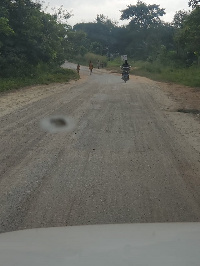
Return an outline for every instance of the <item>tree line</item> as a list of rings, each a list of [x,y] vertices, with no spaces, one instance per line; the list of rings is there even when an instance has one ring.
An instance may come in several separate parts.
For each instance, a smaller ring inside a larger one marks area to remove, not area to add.
[[[117,22],[110,19],[102,14],[98,14],[95,21],[88,23],[78,23],[73,27],[68,24],[68,20],[72,14],[62,8],[55,10],[53,14],[47,13],[44,11],[41,3],[30,0],[1,0],[0,7],[0,77],[7,77],[15,75],[30,75],[39,64],[45,64],[51,67],[60,66],[66,59],[73,60],[78,55],[83,56],[89,52],[101,55],[105,55],[110,59],[121,54],[126,54],[131,58],[135,60],[145,60],[149,61],[160,60],[164,63],[174,62],[174,63],[186,66],[198,63],[200,56],[200,0],[190,0],[187,5],[193,8],[191,12],[182,10],[177,11],[172,22],[170,23],[163,22],[161,18],[165,13],[165,9],[155,4],[148,5],[142,1],[138,1],[136,5],[130,5],[121,11],[121,15],[120,20],[128,21],[127,26],[119,26]]]
[[[164,14],[165,16],[165,9],[155,4],[147,4],[139,0],[136,5],[130,5],[121,12],[120,20],[127,20],[128,24],[125,26],[118,26],[118,23],[112,21],[107,17],[102,14],[98,15],[95,22],[85,23],[79,23],[74,26],[73,30],[77,32],[82,31],[86,33],[88,44],[84,47],[89,47],[89,51],[102,55],[106,55],[110,58],[116,55],[123,54],[127,54],[131,58],[135,60],[145,60],[150,61],[161,60],[165,64],[169,64],[169,62],[183,66],[186,66],[199,63],[200,54],[200,29],[200,0],[190,0],[187,5],[193,8],[191,12],[182,10],[177,11],[171,23],[166,23],[161,19]]]

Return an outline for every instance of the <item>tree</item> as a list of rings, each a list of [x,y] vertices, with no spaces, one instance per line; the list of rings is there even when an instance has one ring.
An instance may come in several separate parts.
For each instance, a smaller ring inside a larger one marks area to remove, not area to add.
[[[83,31],[87,34],[88,41],[90,44],[95,42],[95,47],[97,42],[99,47],[98,51],[105,55],[109,52],[111,52],[116,49],[117,45],[117,41],[115,36],[117,27],[116,23],[111,21],[110,19],[102,14],[98,15],[95,21],[95,22],[86,23],[82,23],[76,24],[73,28],[74,31],[78,31],[82,30]],[[94,52],[94,45],[91,45],[90,46],[91,50],[89,51]]]
[[[189,0],[188,4],[190,8],[191,6],[193,9],[200,6],[200,0]]]
[[[103,49],[102,45],[100,43],[96,42],[92,42],[90,45],[90,51],[93,53],[97,54],[102,55]]]
[[[165,10],[164,9],[159,7],[160,6],[155,4],[151,5],[148,5],[141,1],[138,1],[136,5],[130,5],[125,9],[121,11],[121,20],[126,20],[131,19],[130,23],[129,24],[134,28],[140,28],[147,29],[151,27],[155,27],[161,23],[161,21],[160,17],[164,15],[165,14]]]
[[[196,61],[200,56],[200,45],[199,47],[200,39],[200,8],[195,8],[187,17],[184,23],[183,27],[179,32],[176,38],[184,52],[187,58],[190,59],[191,63],[193,62],[196,57]]]
[[[186,22],[188,15],[189,17],[189,12],[188,12],[184,10],[180,10],[175,13],[173,20],[171,24],[174,30],[174,38],[176,54],[176,58],[180,60],[178,61],[183,61],[183,60],[185,57],[185,52],[183,48],[184,41],[185,40],[180,38],[180,37],[182,33],[182,29],[184,28],[185,20]]]
[[[130,21],[126,29],[128,33],[128,44],[126,50],[128,54],[136,59],[145,60],[150,57],[156,57],[158,51],[161,45],[169,46],[165,43],[166,41],[163,33],[165,33],[171,43],[171,27],[161,21],[160,17],[164,15],[165,13],[164,9],[159,7],[159,5],[148,5],[141,1],[138,1],[136,5],[129,5],[127,9],[121,11],[121,20],[129,19]]]
[[[176,29],[184,28],[183,27],[184,23],[187,18],[187,17],[189,14],[190,13],[184,10],[180,10],[176,12],[173,19],[172,24],[172,26]]]
[[[87,49],[84,49],[84,44],[86,37],[86,33],[83,31],[77,31],[69,30],[67,33],[65,41],[65,47],[67,54],[68,58],[74,58],[72,57],[79,54],[83,54],[82,55],[87,52]]]
[[[1,0],[0,11],[0,35],[1,39],[0,48],[0,75],[7,75],[14,74],[18,75],[20,70],[21,73],[30,72],[29,68],[35,66],[41,62],[51,65],[59,65],[63,63],[66,57],[68,51],[66,38],[69,28],[66,23],[66,19],[68,19],[70,15],[67,11],[63,11],[62,9],[58,9],[58,14],[54,13],[53,15],[45,13],[42,9],[40,3],[29,0]],[[62,21],[65,19],[65,24],[60,21],[62,17]]]
[[[8,19],[4,17],[0,17],[0,35],[5,35],[7,36],[11,34],[14,34],[14,32],[12,28],[11,28],[9,24],[9,20]]]

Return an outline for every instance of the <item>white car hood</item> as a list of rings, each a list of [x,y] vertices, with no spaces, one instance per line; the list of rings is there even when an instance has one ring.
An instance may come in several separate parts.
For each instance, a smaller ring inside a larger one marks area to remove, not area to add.
[[[156,223],[152,224],[148,223],[146,224],[134,224],[92,225],[37,229],[25,230],[0,234],[0,265],[5,266],[65,266],[122,266],[141,266],[145,265],[150,266],[200,266],[200,223]]]

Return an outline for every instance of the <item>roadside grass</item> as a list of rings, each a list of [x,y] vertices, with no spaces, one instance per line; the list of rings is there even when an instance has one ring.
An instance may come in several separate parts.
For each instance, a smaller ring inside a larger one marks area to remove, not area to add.
[[[157,62],[152,63],[148,62],[140,61],[134,61],[130,60],[128,61],[132,68],[131,69],[130,73],[134,75],[143,76],[151,79],[157,81],[170,82],[192,87],[200,88],[200,67],[196,66],[192,66],[187,68],[172,66],[163,66],[161,63]],[[107,69],[115,71],[120,72],[120,64],[122,64],[121,60],[120,59],[116,59],[108,63]]]
[[[27,76],[16,77],[0,78],[0,92],[2,92],[14,89],[18,89],[23,87],[42,84],[59,83],[69,82],[71,80],[77,80],[79,79],[79,75],[74,71],[70,69],[59,68],[49,69],[37,69],[34,74],[31,74]]]
[[[121,73],[121,69],[120,67],[122,64],[122,62],[120,58],[115,58],[114,60],[108,61],[106,69],[114,72]]]
[[[108,61],[106,69],[112,72],[119,73],[121,73],[121,66],[123,63],[121,59],[121,58],[118,57],[110,61]],[[129,65],[133,67],[134,64],[132,60],[128,60]]]
[[[176,67],[164,66],[158,63],[141,62],[139,61],[134,63],[134,67],[131,73],[136,75],[148,77],[149,78],[158,81],[171,82],[184,85],[186,86],[195,87],[199,87],[200,89],[200,67],[196,66],[193,66],[185,68]]]

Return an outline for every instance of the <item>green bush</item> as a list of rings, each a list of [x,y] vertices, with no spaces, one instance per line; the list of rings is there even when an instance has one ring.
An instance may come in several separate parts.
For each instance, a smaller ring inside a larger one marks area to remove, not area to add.
[[[134,68],[131,72],[136,75],[145,76],[154,80],[164,81],[168,82],[172,82],[185,85],[188,86],[196,87],[200,87],[200,68],[197,66],[193,66],[188,68],[184,67],[163,66],[163,65],[157,62],[149,63],[151,62],[145,62],[139,61],[134,63]]]
[[[121,57],[117,57],[113,59],[109,61],[108,61],[107,65],[107,69],[110,70],[115,70],[117,72],[121,72],[121,68],[119,67],[123,64],[123,60],[122,62]],[[128,60],[129,65],[132,66],[134,65],[134,61],[130,59],[131,60]]]
[[[37,68],[31,71],[30,69],[30,75],[26,76],[19,77],[1,78],[0,79],[0,92],[9,90],[16,89],[23,87],[28,86],[39,84],[59,83],[71,81],[69,80],[75,80],[79,79],[79,75],[74,71],[70,69],[66,69],[58,67],[56,68],[52,68],[48,65],[41,64],[36,67]]]

